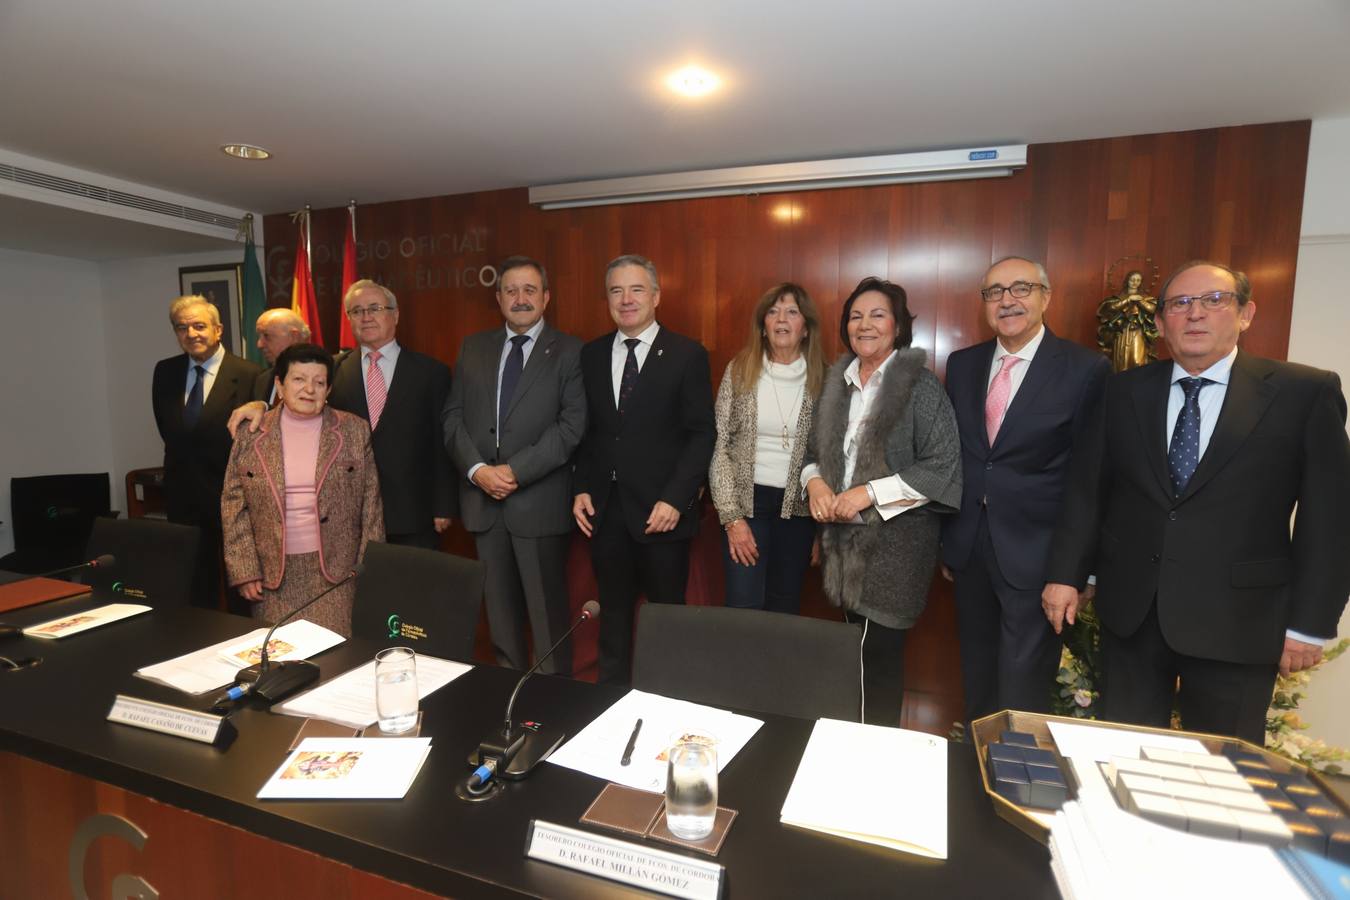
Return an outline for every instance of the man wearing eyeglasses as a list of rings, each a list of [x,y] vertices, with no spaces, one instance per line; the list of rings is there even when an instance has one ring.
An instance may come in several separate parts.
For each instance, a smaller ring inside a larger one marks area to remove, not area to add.
[[[437,549],[440,535],[449,527],[457,501],[451,463],[441,438],[441,417],[450,386],[450,370],[440,361],[400,346],[395,337],[400,312],[394,293],[376,282],[364,278],[350,285],[342,305],[352,324],[359,348],[338,358],[328,405],[363,417],[370,423],[373,449],[383,502],[387,542]],[[265,404],[252,403],[235,411],[228,423],[232,434],[241,421],[249,421],[251,430],[257,430]]]
[[[1350,589],[1350,444],[1345,431],[1346,403],[1336,374],[1246,354],[1236,346],[1257,312],[1249,281],[1243,273],[1209,262],[1191,262],[1178,269],[1164,285],[1155,321],[1173,357],[1111,378],[1101,410],[1073,467],[1071,491],[1055,539],[1043,602],[1048,619],[1057,630],[1077,615],[1078,589],[1091,571],[1097,575],[1096,608],[1102,624],[1104,716],[1111,720],[1166,727],[1176,699],[1184,729],[1237,736],[1261,745],[1275,676],[1313,666],[1321,659],[1323,642],[1334,635]]]
[[[1042,264],[1016,256],[997,261],[983,276],[980,294],[986,321],[996,337],[954,353],[947,360],[946,387],[957,417],[962,449],[963,486],[961,511],[943,522],[942,562],[944,575],[954,582],[967,719],[974,719],[1006,708],[1049,713],[1061,651],[1061,638],[1049,625],[1040,607],[1046,564],[1075,442],[1099,401],[1111,366],[1101,354],[1053,334],[1043,320],[1052,295],[1048,276]]]

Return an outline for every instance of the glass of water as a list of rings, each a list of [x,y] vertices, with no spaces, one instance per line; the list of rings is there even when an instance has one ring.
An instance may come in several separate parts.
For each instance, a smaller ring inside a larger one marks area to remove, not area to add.
[[[716,741],[703,736],[682,735],[673,742],[668,752],[668,767],[666,791],[666,824],[674,835],[687,840],[701,840],[711,834],[716,816],[718,793],[718,770]]]
[[[379,729],[385,734],[402,734],[413,728],[417,720],[419,705],[415,654],[412,649],[405,647],[395,647],[380,651],[375,658],[376,703]]]

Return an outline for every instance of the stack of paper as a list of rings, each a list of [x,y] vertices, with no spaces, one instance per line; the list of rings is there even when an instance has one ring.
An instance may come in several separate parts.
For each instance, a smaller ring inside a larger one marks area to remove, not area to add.
[[[1057,814],[1051,829],[1052,870],[1063,897],[1079,900],[1121,900],[1211,897],[1297,898],[1307,896],[1275,851],[1268,847],[1195,835],[1144,820],[1120,809],[1110,797],[1081,799],[1069,803]]]
[[[942,738],[914,731],[827,719],[817,721],[781,811],[781,822],[937,859],[947,859],[947,742]],[[840,778],[840,760],[872,759],[878,763],[863,780]]]
[[[372,660],[276,707],[274,711],[289,715],[324,719],[358,729],[367,727],[378,719],[375,698],[375,662]],[[416,659],[416,671],[419,701],[473,668],[465,664],[420,654]]]
[[[431,738],[308,738],[293,751],[257,794],[258,799],[402,799],[419,773],[430,749]]]
[[[58,639],[89,630],[123,619],[151,611],[151,607],[137,604],[110,604],[48,621],[23,629],[25,636],[48,639]]]
[[[140,669],[135,675],[193,694],[198,694],[217,689],[234,681],[239,670],[258,661],[261,642],[269,629],[259,628],[241,637],[236,637],[184,655]],[[278,628],[273,637],[268,660],[306,659],[343,642],[341,635],[305,620],[298,620]],[[273,655],[272,650],[284,650],[284,652]]]
[[[667,764],[666,750],[677,740],[687,737],[708,738],[715,744],[720,772],[762,726],[762,721],[715,708],[640,691],[632,690],[551,755],[549,762],[621,784],[647,791],[665,791]],[[625,766],[621,761],[638,720],[642,721],[631,755],[630,764]]]

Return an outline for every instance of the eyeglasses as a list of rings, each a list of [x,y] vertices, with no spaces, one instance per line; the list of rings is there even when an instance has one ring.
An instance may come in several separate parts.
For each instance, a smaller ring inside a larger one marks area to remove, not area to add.
[[[1030,283],[1023,281],[1017,281],[1006,287],[997,284],[981,290],[981,295],[985,302],[996,302],[1001,301],[1005,292],[1009,294],[1016,299],[1023,299],[1029,296],[1034,289],[1046,290],[1046,285],[1039,283]]]
[[[1197,301],[1201,307],[1207,311],[1216,311],[1226,308],[1237,296],[1235,292],[1229,291],[1215,291],[1198,295],[1180,295],[1169,298],[1163,301],[1163,307],[1166,315],[1181,315],[1188,312]]]
[[[348,317],[352,319],[360,319],[367,315],[375,316],[387,310],[391,310],[397,308],[391,305],[385,305],[374,304],[364,307],[353,307],[347,310]]]

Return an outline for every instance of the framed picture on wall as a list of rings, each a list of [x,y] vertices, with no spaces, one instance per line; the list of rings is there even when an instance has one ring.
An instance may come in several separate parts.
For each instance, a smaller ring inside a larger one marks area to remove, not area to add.
[[[222,344],[232,353],[242,356],[244,333],[242,326],[241,264],[218,264],[179,268],[180,283],[179,290],[181,295],[201,295],[217,307],[223,327]]]

